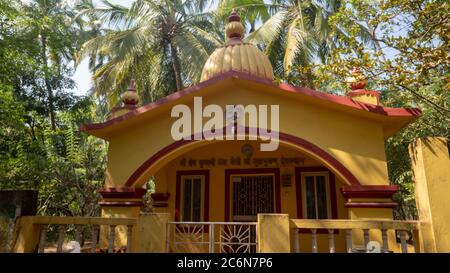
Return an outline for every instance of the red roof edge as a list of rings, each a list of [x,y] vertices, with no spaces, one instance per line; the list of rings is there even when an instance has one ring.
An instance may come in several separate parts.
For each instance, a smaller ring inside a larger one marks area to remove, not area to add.
[[[233,71],[229,71],[185,89],[171,94],[154,102],[147,104],[118,117],[106,121],[101,123],[87,124],[80,125],[80,131],[86,132],[94,130],[99,130],[121,122],[135,116],[151,110],[165,104],[200,90],[206,87],[229,78],[237,78],[281,89],[283,91],[301,94],[357,109],[358,109],[386,116],[392,116],[403,117],[414,116],[418,117],[421,116],[422,112],[419,108],[393,108],[376,105],[367,104],[355,101],[348,97],[335,95],[323,92],[317,91],[307,88],[294,86],[286,83],[282,83],[278,85],[268,79],[262,78],[242,72]]]

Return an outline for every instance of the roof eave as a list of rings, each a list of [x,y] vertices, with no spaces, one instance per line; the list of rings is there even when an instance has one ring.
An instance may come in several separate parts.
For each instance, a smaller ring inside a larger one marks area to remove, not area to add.
[[[147,104],[118,117],[106,121],[101,123],[87,124],[82,124],[79,131],[104,139],[108,140],[108,129],[124,122],[131,118],[153,110],[187,95],[191,94],[219,82],[232,78],[253,82],[276,88],[286,92],[300,94],[308,97],[326,101],[337,105],[344,106],[369,113],[376,114],[389,118],[405,118],[405,122],[404,126],[400,126],[396,131],[388,135],[392,135],[416,119],[421,116],[422,111],[418,108],[395,108],[385,107],[378,105],[373,105],[359,102],[347,97],[335,95],[313,90],[308,88],[299,87],[283,83],[278,85],[267,79],[254,76],[243,72],[229,71],[195,85],[174,93],[154,102]]]

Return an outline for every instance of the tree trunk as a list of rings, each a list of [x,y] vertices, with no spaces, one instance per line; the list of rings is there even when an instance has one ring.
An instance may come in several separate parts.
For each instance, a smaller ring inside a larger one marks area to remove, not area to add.
[[[46,38],[45,36],[41,34],[41,60],[44,67],[44,78],[48,99],[48,108],[50,121],[52,129],[54,132],[56,130],[56,126],[54,108],[54,104],[53,91],[51,87],[49,76],[49,70],[47,57],[46,52],[47,54],[47,43]]]
[[[175,77],[176,83],[177,91],[179,91],[183,89],[183,85],[181,77],[181,68],[178,55],[178,51],[176,47],[171,40],[170,44],[171,54],[173,69]]]

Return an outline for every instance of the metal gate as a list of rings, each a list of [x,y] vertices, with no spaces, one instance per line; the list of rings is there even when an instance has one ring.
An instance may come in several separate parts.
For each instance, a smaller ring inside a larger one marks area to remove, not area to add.
[[[253,253],[257,251],[257,222],[170,222],[167,224],[166,239],[166,251],[178,253],[203,253],[207,252],[212,253]]]

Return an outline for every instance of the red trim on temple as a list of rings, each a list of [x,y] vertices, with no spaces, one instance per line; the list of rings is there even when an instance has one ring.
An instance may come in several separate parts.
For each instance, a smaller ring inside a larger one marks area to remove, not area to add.
[[[337,160],[331,155],[314,144],[306,140],[285,133],[279,132],[279,137],[280,141],[284,141],[295,145],[302,148],[306,151],[311,153],[330,165],[346,179],[349,184],[353,185],[360,185],[359,181],[356,178],[344,165]],[[177,141],[165,147],[156,153],[148,159],[140,166],[136,170],[128,179],[125,186],[131,187],[140,176],[147,170],[157,161],[162,158],[166,155],[175,150],[193,142],[195,142],[195,138],[193,134],[191,137],[192,140],[183,140]],[[259,131],[258,129],[246,127],[245,129],[247,136],[250,131]]]
[[[391,198],[399,189],[399,187],[395,185],[382,185],[366,186],[360,185],[358,186],[344,186],[340,189],[342,193],[345,198]]]
[[[168,207],[168,203],[160,202],[153,202],[152,205],[153,207],[162,208]]]
[[[394,202],[347,202],[346,204],[345,202],[345,207],[350,208],[394,208],[398,206],[398,203]]]
[[[155,207],[168,207],[168,202],[170,195],[170,193],[164,192],[156,192],[151,194],[152,202],[152,206]]]
[[[100,190],[99,191],[99,192],[103,198],[142,198],[142,197],[147,191],[148,190],[142,188],[124,187],[112,187],[108,188],[104,188]]]
[[[229,78],[237,78],[243,80],[252,81],[261,84],[280,89],[282,91],[301,94],[334,103],[386,116],[420,116],[422,111],[418,108],[392,108],[375,105],[367,104],[355,101],[350,98],[313,90],[308,88],[299,87],[283,83],[277,85],[268,79],[262,78],[243,72],[229,71],[195,85],[174,93],[161,99],[138,108],[118,117],[109,120],[102,123],[90,124],[84,124],[80,125],[80,130],[86,132],[93,130],[99,130],[121,122],[135,116],[151,110],[165,104],[176,100],[180,98],[200,90],[211,85]]]
[[[170,197],[170,193],[164,192],[154,192],[156,193],[152,193],[151,196],[152,200],[158,202],[164,202],[168,201],[169,197]]]

